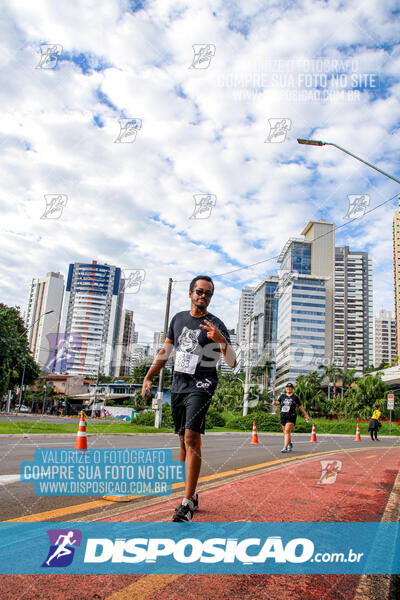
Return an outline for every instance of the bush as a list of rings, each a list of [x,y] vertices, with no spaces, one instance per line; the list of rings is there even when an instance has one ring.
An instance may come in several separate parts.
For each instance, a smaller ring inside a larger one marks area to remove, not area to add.
[[[173,422],[171,406],[169,404],[165,403],[162,408],[162,427],[174,429],[174,424]]]
[[[248,416],[239,416],[229,420],[228,426],[237,429],[247,431],[252,431],[253,423],[255,419],[258,432],[259,431],[272,431],[281,432],[282,430],[278,415],[259,411],[246,415]]]
[[[211,429],[214,427],[224,427],[226,423],[226,421],[224,417],[219,410],[214,407],[210,407],[207,413],[206,418],[206,429]]]
[[[136,416],[136,418],[131,421],[133,424],[137,425],[141,425],[154,426],[154,424],[155,416],[154,411],[147,411],[146,413],[142,413]]]

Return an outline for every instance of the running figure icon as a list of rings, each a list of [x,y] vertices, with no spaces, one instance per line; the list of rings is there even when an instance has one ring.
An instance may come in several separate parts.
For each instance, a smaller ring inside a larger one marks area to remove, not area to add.
[[[72,554],[72,550],[66,546],[77,544],[77,540],[73,539],[74,533],[73,531],[69,531],[68,534],[59,536],[56,542],[57,548],[54,553],[50,556],[46,562],[47,565],[50,566],[50,562],[55,558],[60,558],[67,555]]]

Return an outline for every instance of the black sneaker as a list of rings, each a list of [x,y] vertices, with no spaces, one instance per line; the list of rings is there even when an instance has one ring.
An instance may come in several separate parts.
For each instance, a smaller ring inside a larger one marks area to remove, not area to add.
[[[194,511],[198,510],[199,504],[199,496],[197,492],[193,495],[193,501],[192,499],[193,505],[193,511]],[[177,510],[181,505],[179,504],[177,508],[174,510]]]
[[[287,447],[288,451],[292,451],[293,447],[293,444],[291,443],[289,443]]]
[[[192,522],[193,516],[193,509],[192,511],[188,504],[184,504],[186,505],[181,504],[175,511],[172,521],[175,522]]]

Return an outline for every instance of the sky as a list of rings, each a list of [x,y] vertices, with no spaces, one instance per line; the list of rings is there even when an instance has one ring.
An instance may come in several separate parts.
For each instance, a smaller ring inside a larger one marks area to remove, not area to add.
[[[140,270],[144,279],[137,291],[125,295],[124,308],[133,309],[140,342],[152,342],[154,331],[162,329],[169,276],[174,279],[170,314],[189,308],[188,283],[198,273],[215,276],[216,291],[209,309],[231,328],[236,327],[240,290],[278,272],[276,259],[289,237],[298,237],[308,220],[325,220],[336,224],[336,245],[369,252],[373,260],[374,311],[393,308],[392,218],[398,203],[399,185],[332,146],[314,147],[297,144],[297,137],[334,142],[397,178],[400,112],[400,46],[395,26],[400,12],[398,1],[367,0],[363,3],[331,0],[222,2],[169,0],[142,1],[113,0],[103,3],[87,0],[59,3],[49,0],[5,0],[1,27],[0,122],[2,132],[0,172],[1,248],[0,301],[25,310],[31,278],[59,271],[66,277],[69,263],[98,261],[120,267],[127,273]]]

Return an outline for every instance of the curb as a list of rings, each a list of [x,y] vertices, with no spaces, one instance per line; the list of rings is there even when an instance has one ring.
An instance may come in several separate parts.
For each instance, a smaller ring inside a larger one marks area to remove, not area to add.
[[[353,600],[369,600],[372,598],[375,600],[395,600],[399,597],[398,592],[400,584],[400,576],[396,574],[389,575],[361,575],[359,584]],[[381,522],[398,522],[400,518],[400,470],[394,484],[385,509]]]

